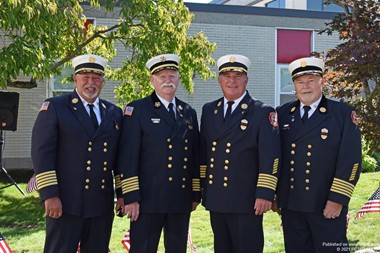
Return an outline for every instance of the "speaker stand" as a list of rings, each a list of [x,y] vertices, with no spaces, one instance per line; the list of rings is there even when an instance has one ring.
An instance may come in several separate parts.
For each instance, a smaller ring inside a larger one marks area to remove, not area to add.
[[[12,177],[6,170],[3,166],[2,163],[2,151],[3,151],[2,147],[4,143],[3,135],[3,131],[1,129],[0,132],[0,166],[2,170],[7,176],[8,177],[12,184],[7,185],[0,188],[0,190],[11,186],[15,185],[22,195],[26,195],[23,191],[19,186],[17,183]]]

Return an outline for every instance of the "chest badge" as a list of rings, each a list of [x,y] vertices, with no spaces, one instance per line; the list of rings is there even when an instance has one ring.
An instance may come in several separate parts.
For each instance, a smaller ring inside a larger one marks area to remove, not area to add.
[[[324,128],[322,129],[321,130],[321,137],[323,140],[327,139],[328,135],[328,129]]]
[[[240,127],[242,130],[246,130],[248,125],[248,121],[246,119],[242,119],[241,122]]]

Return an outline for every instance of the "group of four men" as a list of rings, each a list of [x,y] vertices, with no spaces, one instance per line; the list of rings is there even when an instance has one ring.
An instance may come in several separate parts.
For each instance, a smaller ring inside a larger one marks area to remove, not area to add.
[[[164,54],[152,58],[146,63],[154,90],[150,96],[127,104],[123,114],[120,108],[99,98],[104,82],[104,73],[107,63],[103,58],[95,55],[84,55],[73,58],[75,91],[70,94],[47,99],[41,107],[32,133],[32,158],[41,199],[44,204],[46,216],[46,236],[44,252],[75,253],[80,242],[81,253],[107,252],[112,228],[115,184],[117,199],[116,210],[130,218],[131,253],[156,253],[161,233],[164,230],[164,246],[167,253],[185,253],[190,214],[201,201],[209,213],[214,237],[214,252],[219,253],[241,253],[264,252],[263,214],[271,209],[281,214],[286,252],[337,252],[339,247],[348,247],[346,235],[346,217],[348,204],[361,170],[361,147],[360,133],[354,109],[346,104],[327,99],[322,93],[324,62],[316,58],[297,59],[288,66],[293,80],[297,99],[275,109],[250,96],[247,90],[249,59],[241,55],[225,55],[218,59],[218,80],[224,96],[203,106],[199,131],[197,116],[193,108],[175,96],[180,80],[178,55]]]

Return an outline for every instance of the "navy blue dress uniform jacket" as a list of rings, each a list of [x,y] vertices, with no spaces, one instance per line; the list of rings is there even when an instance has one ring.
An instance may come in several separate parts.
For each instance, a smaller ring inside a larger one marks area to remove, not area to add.
[[[226,213],[253,213],[255,198],[262,198],[273,202],[279,168],[280,148],[280,141],[274,109],[252,98],[247,93],[237,107],[228,118],[224,121],[223,98],[204,105],[202,113],[201,124],[201,177],[203,190],[203,205],[210,211]]]
[[[293,211],[306,212],[319,212],[323,210],[328,200],[347,206],[359,177],[361,169],[361,139],[354,109],[348,105],[328,99],[323,96],[318,107],[311,117],[303,125],[300,116],[300,101],[296,101],[285,104],[277,109],[279,120],[279,125],[282,143],[282,169],[279,182],[278,195],[280,207]]]
[[[124,113],[123,128],[120,144],[118,168],[122,174],[122,186],[125,204],[140,202],[140,212],[145,214],[154,213],[182,213],[191,211],[193,201],[200,202],[199,155],[198,156],[199,132],[196,112],[187,104],[176,98],[176,121],[158,98],[155,92],[150,96],[130,103],[126,108]]]
[[[56,97],[50,98],[44,102],[33,127],[32,142],[32,159],[40,195],[42,201],[56,196],[61,199],[63,207],[63,213],[84,217],[96,217],[113,212],[114,194],[113,174],[119,174],[114,170],[116,161],[117,147],[121,130],[122,118],[122,109],[102,99],[99,105],[102,121],[96,131],[84,106],[75,90],[73,93]],[[117,176],[116,181],[121,197],[121,187],[120,176]]]

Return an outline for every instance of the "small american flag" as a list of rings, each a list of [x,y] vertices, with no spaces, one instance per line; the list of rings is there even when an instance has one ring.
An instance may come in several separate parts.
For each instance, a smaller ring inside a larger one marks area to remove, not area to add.
[[[380,204],[379,191],[379,187],[368,200],[356,215],[355,219],[357,219],[361,217],[366,213],[371,212],[380,212]]]
[[[48,109],[50,102],[49,101],[45,101],[41,106],[40,111],[43,111]]]
[[[127,230],[127,231],[121,242],[125,248],[129,253],[130,249],[130,230]]]
[[[26,187],[27,194],[28,193],[30,193],[34,191],[34,190],[38,190],[35,174],[33,174],[33,175],[30,179]]]
[[[130,106],[126,106],[124,113],[125,116],[132,116],[132,115],[134,108],[135,107]]]
[[[0,234],[0,253],[12,253],[12,251],[8,245],[4,237]]]

